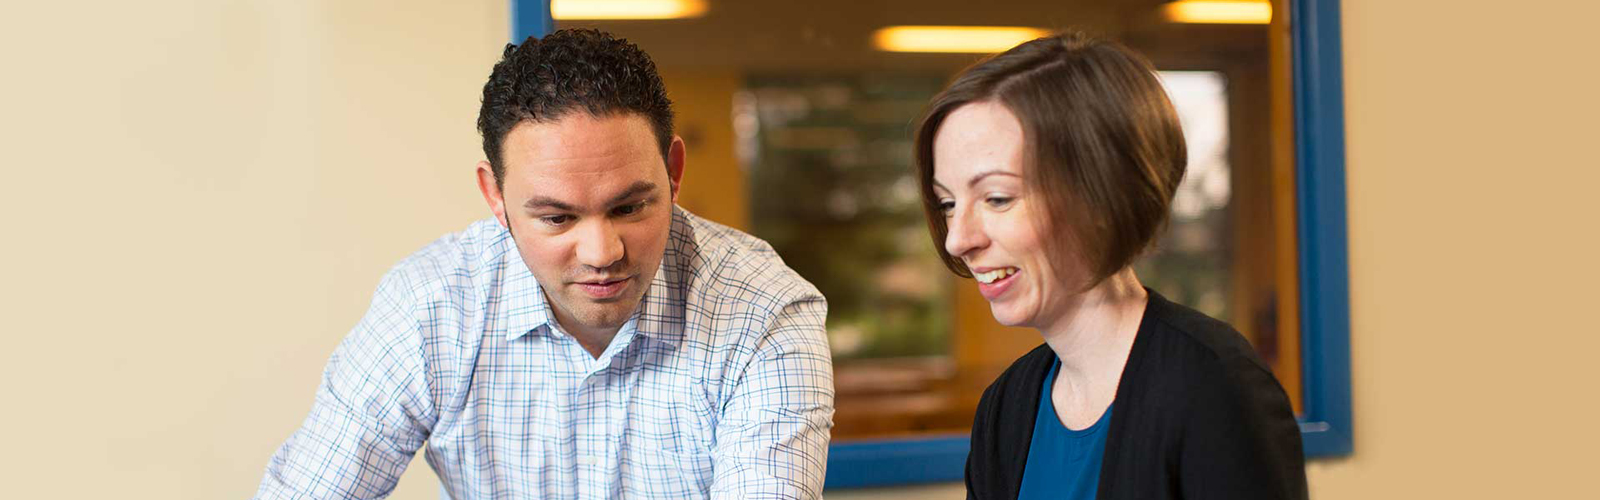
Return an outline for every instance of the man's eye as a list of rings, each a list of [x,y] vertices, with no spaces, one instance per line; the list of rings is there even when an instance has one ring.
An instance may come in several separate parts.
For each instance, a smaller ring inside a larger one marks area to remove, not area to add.
[[[643,210],[645,203],[637,203],[635,204],[627,205],[615,208],[614,213],[621,216],[632,215]]]
[[[542,216],[538,218],[546,224],[554,226],[559,226],[571,221],[571,217],[566,215],[553,215],[551,216]]]

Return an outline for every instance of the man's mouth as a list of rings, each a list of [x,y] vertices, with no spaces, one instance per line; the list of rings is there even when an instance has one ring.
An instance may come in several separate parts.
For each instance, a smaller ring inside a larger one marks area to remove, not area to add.
[[[578,281],[574,283],[587,297],[597,300],[613,299],[618,297],[632,280],[632,276],[621,276]]]

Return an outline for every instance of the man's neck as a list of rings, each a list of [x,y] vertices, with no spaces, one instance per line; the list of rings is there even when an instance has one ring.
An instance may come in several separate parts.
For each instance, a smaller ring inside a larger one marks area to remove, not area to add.
[[[615,337],[617,330],[613,329],[606,333],[603,332],[590,334],[574,334],[574,337],[584,349],[587,352],[594,358],[598,359],[604,352]]]
[[[557,313],[554,318],[563,331],[574,338],[586,352],[597,359],[602,355],[612,342],[621,327],[586,327],[569,318],[564,318],[564,314]]]

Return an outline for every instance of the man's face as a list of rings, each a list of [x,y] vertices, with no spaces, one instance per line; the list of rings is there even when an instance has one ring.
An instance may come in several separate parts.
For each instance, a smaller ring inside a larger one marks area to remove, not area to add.
[[[549,123],[523,122],[510,131],[503,142],[504,181],[498,189],[486,162],[479,164],[479,184],[494,213],[510,230],[521,256],[542,287],[559,322],[567,332],[589,338],[609,338],[637,308],[661,262],[668,237],[683,161],[683,142],[675,137],[668,158],[663,159],[648,120],[641,115],[626,113],[596,118],[581,110]]]

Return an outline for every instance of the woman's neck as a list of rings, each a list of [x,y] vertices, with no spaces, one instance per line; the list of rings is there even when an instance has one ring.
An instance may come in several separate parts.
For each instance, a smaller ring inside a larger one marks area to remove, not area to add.
[[[1084,398],[1084,402],[1092,405],[1102,400],[1108,405],[1112,398],[1148,301],[1148,295],[1130,267],[1125,268],[1092,288],[1072,298],[1060,317],[1041,333],[1046,342],[1062,361],[1056,386],[1073,393],[1072,399]]]

